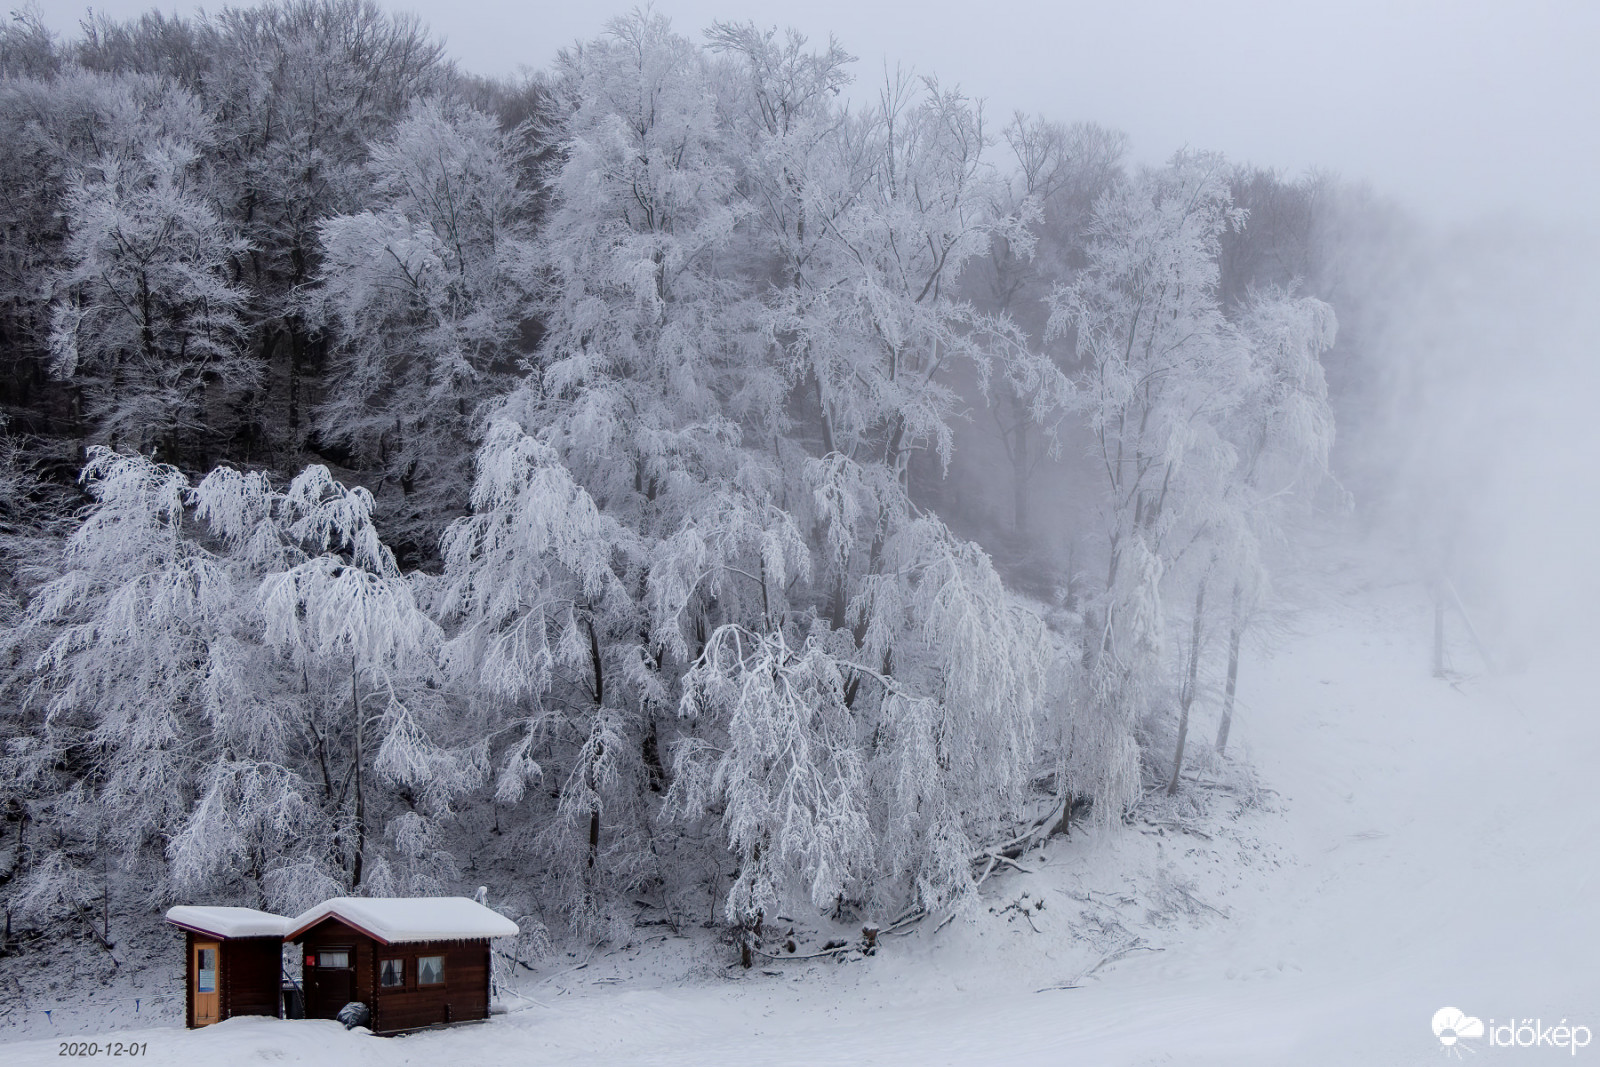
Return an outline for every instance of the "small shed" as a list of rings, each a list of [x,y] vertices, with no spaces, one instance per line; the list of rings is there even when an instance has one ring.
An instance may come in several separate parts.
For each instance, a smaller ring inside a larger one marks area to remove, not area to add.
[[[329,900],[291,920],[283,939],[302,945],[306,1018],[334,1018],[348,1002],[362,1002],[369,1008],[372,1033],[389,1034],[432,1026],[488,1018],[490,1005],[490,938],[517,935],[517,924],[469,898],[339,898]]]
[[[186,1026],[196,1028],[237,1016],[280,1016],[282,945],[290,919],[254,909],[239,907],[174,906],[167,913],[167,921],[186,932]]]

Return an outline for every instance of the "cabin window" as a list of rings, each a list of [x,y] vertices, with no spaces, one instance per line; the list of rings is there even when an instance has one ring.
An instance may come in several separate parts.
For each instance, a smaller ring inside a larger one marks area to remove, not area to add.
[[[444,983],[444,956],[430,956],[418,957],[418,985],[435,985]]]
[[[381,962],[380,971],[380,983],[383,988],[399,988],[405,985],[405,968],[403,959],[386,959]]]
[[[216,993],[216,985],[217,949],[202,948],[197,950],[197,981],[196,992],[201,993]]]
[[[324,968],[346,969],[350,967],[349,955],[348,951],[323,951],[318,954],[318,966]]]

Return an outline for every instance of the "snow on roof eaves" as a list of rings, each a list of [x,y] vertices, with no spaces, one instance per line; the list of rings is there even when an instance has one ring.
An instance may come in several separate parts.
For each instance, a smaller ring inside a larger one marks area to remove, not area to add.
[[[181,905],[170,908],[166,914],[167,921],[185,929],[226,939],[258,937],[283,938],[290,922],[289,918],[249,908],[239,907],[187,906]]]
[[[289,921],[285,940],[296,940],[310,928],[329,918],[337,919],[385,943],[478,939],[511,936],[520,933],[517,924],[475,901],[464,897],[378,898],[337,897],[324,902]]]

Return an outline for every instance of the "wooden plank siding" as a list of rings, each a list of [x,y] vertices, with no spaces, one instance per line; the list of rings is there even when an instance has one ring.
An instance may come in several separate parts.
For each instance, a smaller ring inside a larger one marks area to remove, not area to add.
[[[355,978],[354,999],[366,1003],[373,1014],[369,1026],[374,1033],[389,1034],[449,1023],[487,1019],[489,1015],[490,983],[490,947],[487,939],[382,944],[370,935],[332,917],[307,930],[300,939],[302,957],[309,957],[326,950],[351,950]],[[438,985],[418,986],[417,959],[428,956],[444,956],[444,982]],[[392,958],[405,960],[405,986],[385,990],[380,983],[381,962]],[[331,1018],[343,1004],[324,1003],[312,997],[312,982],[307,981],[306,1017]],[[305,968],[308,979],[315,968]]]
[[[377,948],[378,966],[384,959],[404,959],[406,984],[403,988],[377,989],[373,1025],[373,1031],[388,1033],[450,1023],[488,1018],[489,978],[489,953],[487,940],[405,943]],[[444,982],[438,985],[418,986],[417,959],[428,956],[444,956]]]
[[[194,953],[195,935],[192,931],[185,930],[185,962],[184,966],[185,982],[185,1027],[191,1029],[195,1029],[194,1008],[194,995],[196,980],[194,972]]]
[[[221,941],[220,950],[222,969],[222,998],[221,1019],[248,1015],[278,1017],[280,1013],[282,960],[282,938],[245,938]]]

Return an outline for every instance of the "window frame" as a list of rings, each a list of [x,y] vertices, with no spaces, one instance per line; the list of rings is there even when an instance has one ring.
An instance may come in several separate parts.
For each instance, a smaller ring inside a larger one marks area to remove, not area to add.
[[[334,970],[353,970],[355,966],[355,953],[353,948],[319,948],[315,950],[317,969]],[[342,966],[323,963],[324,955],[344,954],[346,961]]]
[[[448,953],[438,952],[425,955],[419,954],[415,957],[416,965],[416,989],[435,990],[443,988],[447,985],[448,973],[446,967]],[[438,961],[437,972],[439,976],[437,981],[424,983],[422,979],[422,963],[425,959]]]
[[[378,958],[378,986],[379,992],[390,992],[403,991],[414,987],[414,983],[410,981],[410,973],[412,969],[409,965],[410,957],[402,955],[382,957]],[[398,963],[400,981],[396,984],[385,984],[384,979],[384,967],[391,962]]]
[[[220,946],[210,948],[197,946],[195,950],[195,963],[194,990],[197,995],[211,995],[219,993]],[[207,953],[211,956],[211,968],[204,967]],[[203,983],[209,974],[210,988],[203,988]]]

